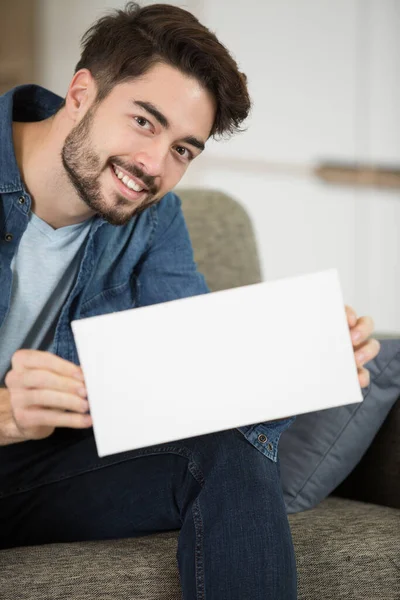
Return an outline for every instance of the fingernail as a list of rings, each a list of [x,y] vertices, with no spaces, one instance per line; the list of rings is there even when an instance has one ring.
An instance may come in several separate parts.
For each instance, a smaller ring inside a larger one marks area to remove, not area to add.
[[[361,338],[361,333],[358,331],[356,331],[351,334],[351,336],[353,341],[356,342]]]
[[[75,378],[81,381],[84,381],[84,376],[82,372],[83,371],[76,371],[74,375]]]
[[[84,398],[88,397],[87,396],[87,392],[85,388],[82,387],[78,389],[78,394]]]
[[[356,358],[358,363],[360,364],[364,361],[365,357],[366,356],[362,353],[357,353]]]

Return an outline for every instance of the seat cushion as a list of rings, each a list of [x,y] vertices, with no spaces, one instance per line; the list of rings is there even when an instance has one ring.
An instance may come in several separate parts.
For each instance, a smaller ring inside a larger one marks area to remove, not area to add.
[[[4,550],[0,552],[0,596],[5,599],[32,600],[66,600],[72,598],[83,600],[182,600],[176,558],[178,530],[134,539],[59,544]],[[379,600],[398,600],[400,596],[400,510],[331,497],[312,510],[289,516],[297,558],[299,585],[299,600]]]
[[[177,543],[179,530],[132,539],[56,544],[52,544],[0,551],[0,598],[7,600],[148,600],[182,600],[176,557]]]
[[[331,497],[312,510],[290,515],[289,519],[295,548],[298,570],[299,600],[400,600],[400,510],[371,504]]]

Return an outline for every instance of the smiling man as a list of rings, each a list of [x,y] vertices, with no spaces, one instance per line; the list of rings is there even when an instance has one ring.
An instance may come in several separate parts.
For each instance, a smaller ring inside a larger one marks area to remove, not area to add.
[[[134,216],[154,204],[178,183],[190,163],[203,149],[212,129],[215,113],[215,101],[211,95],[196,79],[167,64],[159,63],[152,67],[136,81],[117,85],[101,103],[95,101],[96,86],[90,71],[83,69],[76,74],[72,83],[62,124],[63,136],[73,120],[83,113],[83,117],[67,136],[62,149],[62,164],[79,197],[93,212],[102,216],[111,224],[124,225]],[[82,218],[87,218],[88,212],[82,214]]]
[[[0,455],[0,548],[57,542],[142,536],[157,531],[180,529],[177,557],[183,594],[186,599],[230,600],[257,599],[290,600],[296,598],[296,571],[293,547],[280,485],[277,448],[281,433],[293,422],[291,418],[218,433],[99,459],[95,448],[86,389],[69,323],[75,319],[207,293],[204,277],[198,273],[178,197],[171,192],[211,137],[237,131],[251,107],[245,78],[224,46],[188,12],[165,4],[142,8],[131,2],[126,7],[99,20],[84,36],[82,54],[64,100],[44,89],[31,85],[13,89],[0,98],[0,383]],[[363,365],[379,353],[379,343],[370,338],[373,327],[370,317],[358,318],[352,309],[346,308],[355,348],[361,386],[367,386],[369,376]],[[125,391],[137,403],[133,360],[131,389]],[[267,447],[258,441],[260,431],[270,439]],[[132,353],[141,351],[132,339]]]

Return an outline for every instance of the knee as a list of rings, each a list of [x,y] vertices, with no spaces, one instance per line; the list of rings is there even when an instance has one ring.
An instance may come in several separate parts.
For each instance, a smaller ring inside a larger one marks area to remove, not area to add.
[[[205,481],[212,480],[222,483],[227,490],[231,487],[241,487],[251,493],[271,496],[275,494],[282,495],[278,463],[269,458],[252,445],[237,428],[206,436],[202,436],[203,440],[192,451],[192,461],[202,473]]]

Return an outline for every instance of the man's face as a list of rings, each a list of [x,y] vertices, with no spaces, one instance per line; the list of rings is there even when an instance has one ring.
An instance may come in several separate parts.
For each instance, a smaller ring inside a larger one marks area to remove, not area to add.
[[[172,67],[162,64],[158,64],[139,79],[117,85],[99,105],[92,105],[66,138],[62,152],[63,165],[81,200],[95,212],[114,225],[122,225],[128,222],[133,216],[159,200],[180,181],[192,159],[199,155],[210,133],[215,117],[215,104],[209,92],[202,88],[198,82]]]

